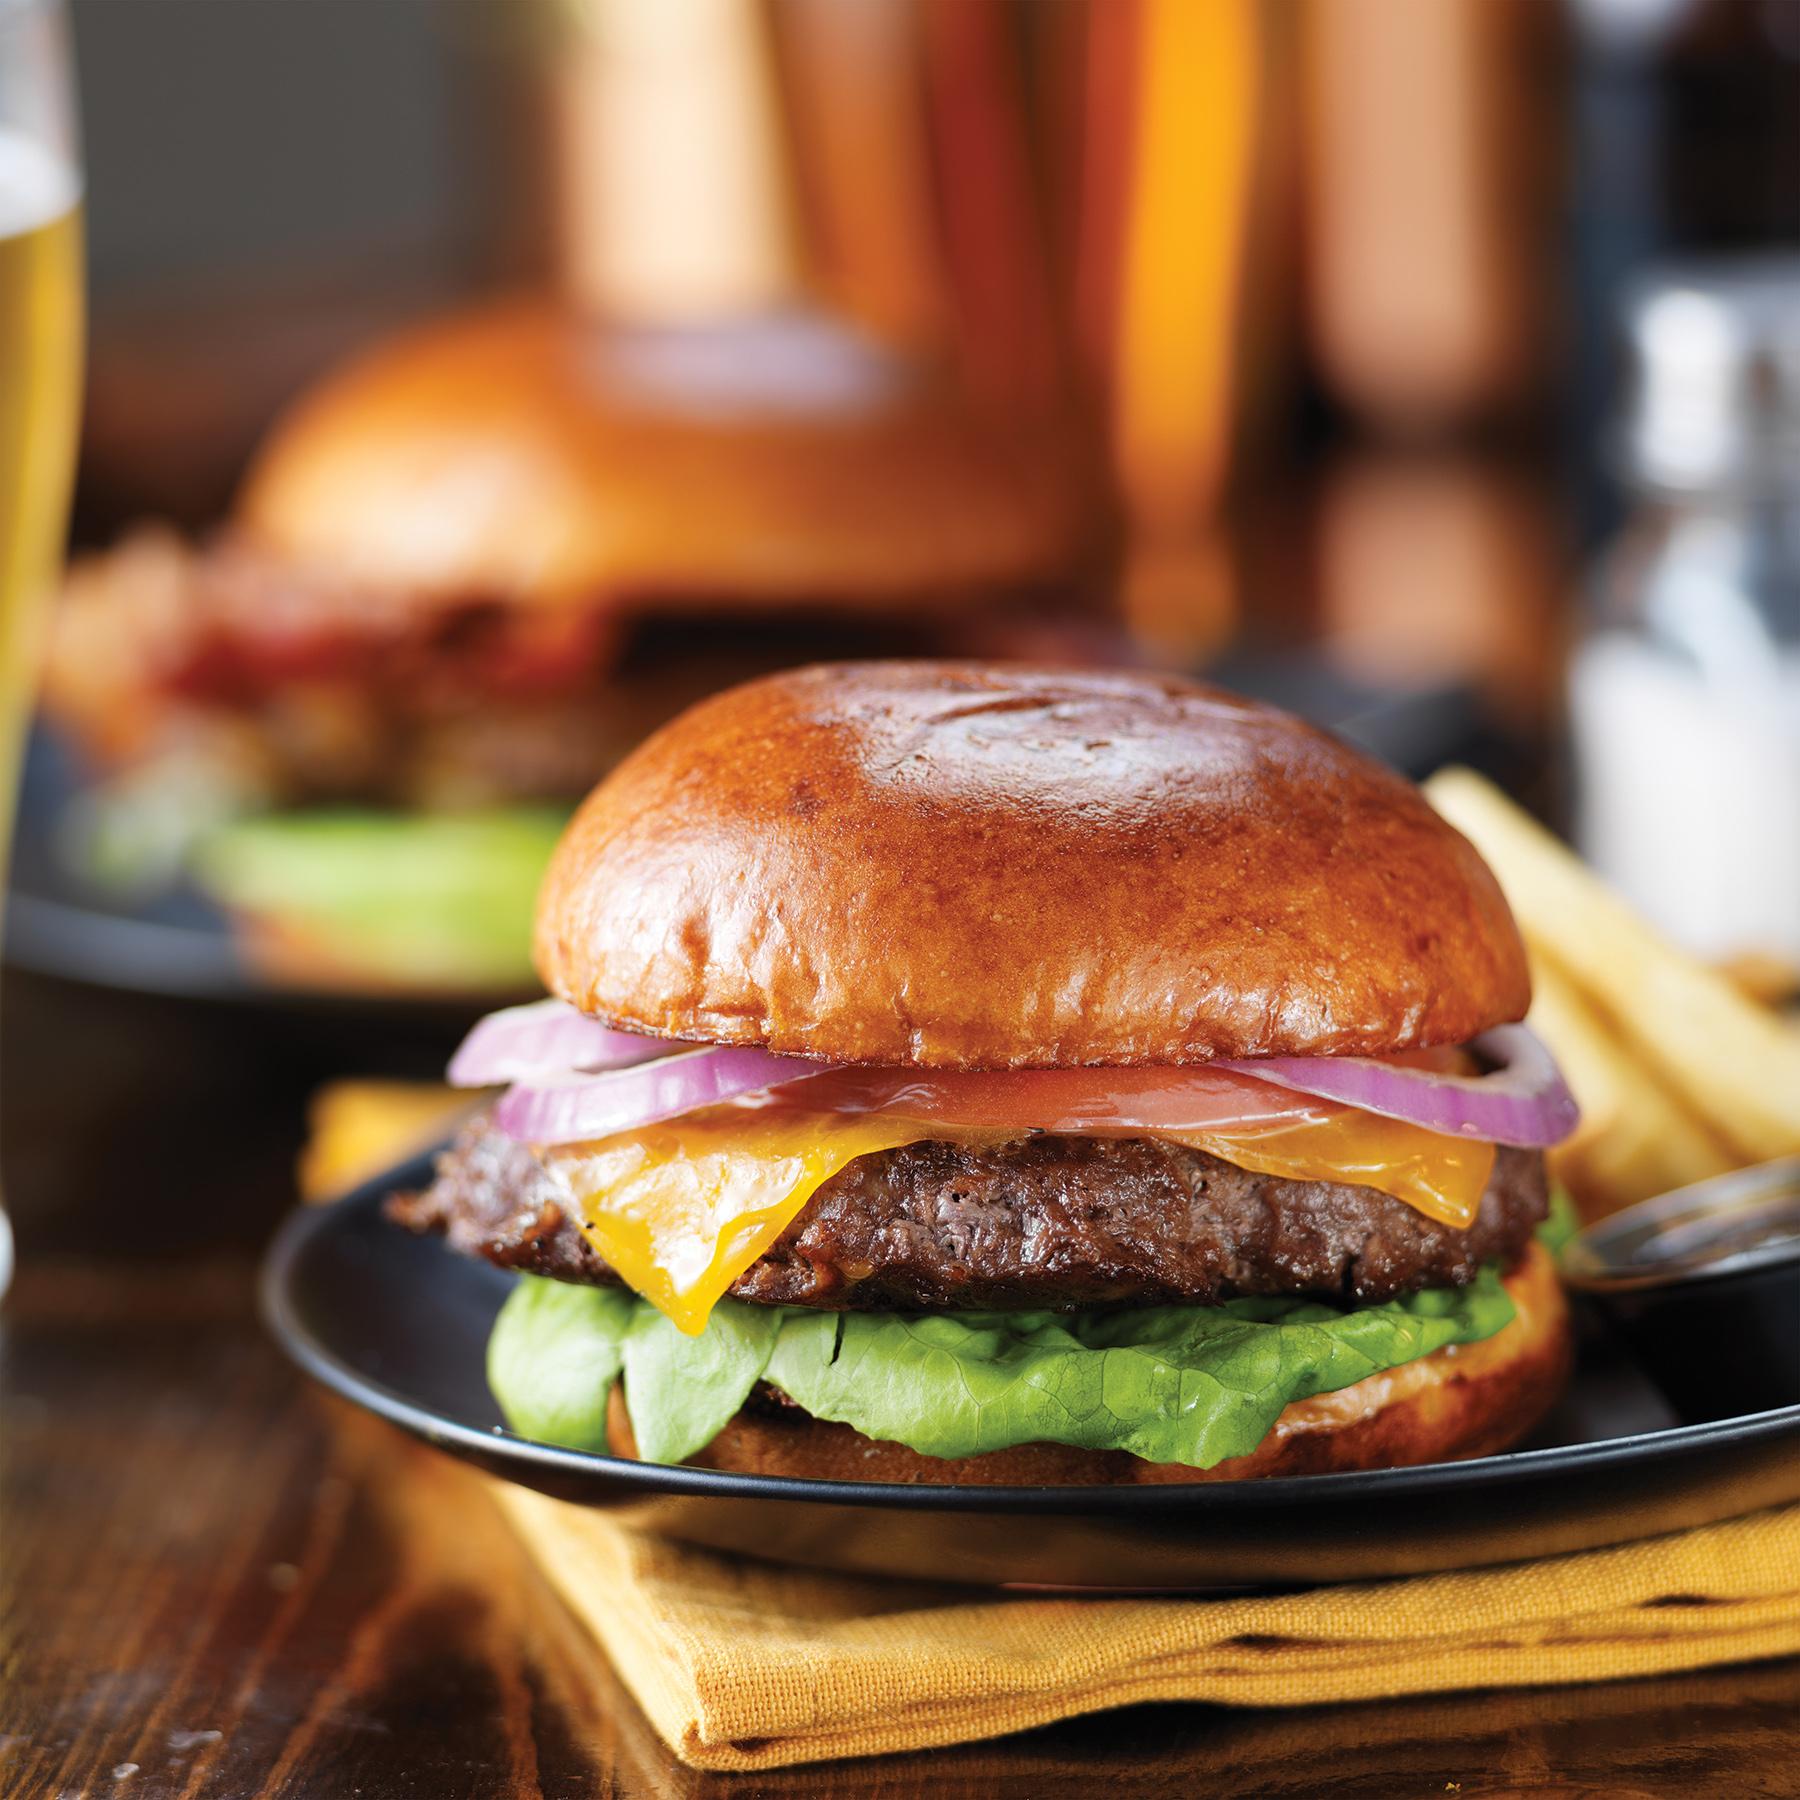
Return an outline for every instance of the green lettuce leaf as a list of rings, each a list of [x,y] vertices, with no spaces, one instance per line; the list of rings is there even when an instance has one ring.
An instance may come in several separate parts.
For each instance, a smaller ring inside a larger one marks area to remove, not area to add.
[[[1491,1336],[1511,1320],[1515,1310],[1495,1271],[1486,1268],[1467,1289],[1432,1291],[1383,1304],[1346,1310],[1315,1302],[1266,1299],[1100,1313],[915,1316],[852,1313],[839,1322],[824,1314],[786,1318],[768,1365],[768,1379],[814,1417],[843,1421],[871,1437],[898,1442],[924,1454],[950,1459],[1045,1440],[1095,1450],[1124,1450],[1154,1462],[1206,1468],[1255,1449],[1286,1405],[1456,1344]]]
[[[624,1377],[638,1456],[648,1461],[679,1462],[709,1442],[739,1410],[767,1366],[783,1324],[783,1311],[732,1303],[716,1308],[699,1337],[688,1336],[650,1304],[639,1301],[623,1341]]]
[[[231,910],[291,922],[332,946],[346,959],[382,969],[398,980],[430,985],[501,985],[530,980],[530,947],[537,886],[568,814],[556,807],[522,806],[443,814],[316,808],[238,818],[207,832],[192,853],[195,882]]]
[[[643,1302],[627,1290],[585,1287],[525,1276],[518,1281],[498,1314],[487,1348],[487,1379],[509,1424],[518,1434],[541,1442],[600,1452],[607,1448],[606,1417],[609,1394],[623,1367],[625,1337]]]
[[[1549,1191],[1547,1216],[1536,1229],[1536,1238],[1558,1259],[1569,1241],[1582,1227],[1582,1222],[1569,1191],[1559,1183],[1553,1183]]]
[[[580,1368],[609,1386],[621,1369],[640,1455],[679,1462],[705,1446],[763,1377],[815,1417],[841,1421],[868,1435],[946,1459],[1044,1440],[1204,1468],[1255,1449],[1286,1405],[1456,1344],[1492,1337],[1515,1313],[1496,1270],[1487,1267],[1467,1288],[1434,1290],[1387,1303],[1347,1309],[1313,1301],[1258,1297],[1214,1306],[999,1315],[835,1314],[720,1302],[704,1334],[688,1338],[637,1297],[613,1294],[623,1308],[583,1310],[565,1302],[543,1302],[515,1332],[506,1357],[490,1356],[490,1381],[509,1422],[525,1435],[542,1436],[545,1414],[553,1414],[557,1442],[604,1448],[604,1400],[577,1408]],[[584,1335],[579,1346],[561,1341],[564,1322]],[[534,1389],[545,1380],[559,1398],[548,1404]],[[557,1285],[523,1277],[522,1289]]]

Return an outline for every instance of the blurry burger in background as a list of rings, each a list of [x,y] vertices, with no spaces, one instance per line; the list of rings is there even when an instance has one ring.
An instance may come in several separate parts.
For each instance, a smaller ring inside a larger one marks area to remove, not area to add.
[[[1087,486],[1064,433],[989,416],[938,375],[846,331],[798,314],[723,328],[604,331],[544,302],[490,303],[401,333],[329,376],[280,417],[252,465],[229,523],[199,546],[152,529],[76,566],[59,613],[44,684],[46,713],[103,781],[85,804],[77,854],[93,871],[141,884],[180,866],[232,912],[257,962],[290,981],[462,990],[524,985],[536,879],[571,806],[634,742],[694,698],[750,674],[824,654],[893,653],[975,642],[1019,606],[1067,593],[1093,542]]]
[[[581,808],[553,858],[537,912],[537,966],[555,998],[484,1019],[451,1064],[453,1080],[508,1090],[442,1159],[430,1189],[389,1203],[397,1220],[523,1275],[496,1322],[487,1367],[504,1416],[524,1436],[652,1460],[816,1478],[1009,1484],[1169,1482],[1364,1469],[1491,1454],[1524,1436],[1559,1395],[1571,1360],[1567,1314],[1547,1246],[1544,1150],[1571,1130],[1575,1109],[1551,1059],[1518,1022],[1530,1000],[1524,949],[1496,882],[1473,849],[1402,779],[1287,714],[1178,678],[964,662],[819,666],[759,680],[699,704],[636,750]]]

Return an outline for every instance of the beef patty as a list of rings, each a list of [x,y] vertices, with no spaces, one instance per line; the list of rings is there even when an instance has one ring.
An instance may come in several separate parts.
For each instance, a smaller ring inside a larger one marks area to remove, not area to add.
[[[1108,1139],[1041,1135],[981,1150],[930,1140],[858,1158],[821,1186],[772,1247],[731,1286],[740,1301],[836,1309],[909,1310],[1077,1308],[1101,1304],[1212,1303],[1237,1296],[1302,1293],[1368,1303],[1429,1287],[1466,1284],[1484,1262],[1514,1263],[1547,1208],[1547,1185],[1541,1153],[1501,1147],[1476,1220],[1463,1232],[1435,1224],[1404,1203],[1366,1186],[1292,1180],[1248,1172],[1204,1152],[1152,1138]],[[431,1188],[389,1201],[389,1216],[417,1231],[443,1231],[457,1249],[509,1267],[576,1283],[604,1284],[618,1279],[559,1204],[556,1188],[531,1151],[476,1120],[442,1157]]]

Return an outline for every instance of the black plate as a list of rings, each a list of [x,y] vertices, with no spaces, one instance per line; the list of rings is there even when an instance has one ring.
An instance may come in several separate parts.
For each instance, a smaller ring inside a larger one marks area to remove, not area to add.
[[[30,739],[23,767],[5,913],[6,961],[29,971],[139,992],[223,999],[252,998],[257,982],[238,954],[225,916],[195,893],[182,888],[151,897],[114,893],[80,876],[66,856],[61,823],[81,784],[79,774],[55,740],[40,729]]]
[[[64,819],[82,787],[81,776],[65,749],[42,728],[30,740],[23,768],[4,917],[4,960],[28,972],[134,993],[346,1015],[364,1023],[373,1015],[465,1024],[475,1013],[529,994],[496,993],[458,994],[284,983],[246,957],[231,921],[222,909],[184,882],[148,895],[115,891],[81,874],[67,854]]]
[[[816,1567],[937,1580],[1157,1589],[1304,1583],[1468,1566],[1605,1545],[1800,1498],[1800,1370],[1791,1404],[1749,1416],[1680,1423],[1654,1388],[1602,1338],[1588,1342],[1571,1393],[1533,1448],[1467,1463],[1282,1480],[1125,1488],[918,1487],[798,1480],[649,1465],[534,1443],[506,1430],[483,1377],[486,1337],[511,1277],[383,1222],[382,1196],[429,1178],[424,1156],[331,1207],[295,1214],[276,1237],[263,1271],[263,1311],[272,1331],[304,1369],[342,1395],[492,1473],[684,1541]]]

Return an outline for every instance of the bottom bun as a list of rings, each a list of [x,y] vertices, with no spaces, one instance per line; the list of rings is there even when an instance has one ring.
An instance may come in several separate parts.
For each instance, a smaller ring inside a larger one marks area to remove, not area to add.
[[[1540,1420],[1563,1390],[1573,1357],[1567,1305],[1549,1253],[1535,1242],[1504,1283],[1517,1309],[1514,1320],[1490,1339],[1450,1347],[1344,1388],[1290,1404],[1255,1451],[1204,1470],[1181,1464],[1153,1464],[1122,1451],[1094,1451],[1048,1443],[1027,1444],[964,1458],[938,1459],[892,1442],[872,1440],[847,1425],[814,1419],[792,1405],[748,1406],[690,1464],[736,1472],[830,1480],[981,1485],[1106,1485],[1198,1482],[1343,1472],[1465,1459],[1496,1453],[1515,1444]],[[635,1458],[635,1445],[621,1392],[615,1387],[609,1414],[609,1437],[614,1453]]]

